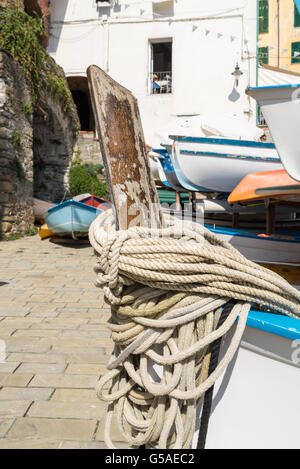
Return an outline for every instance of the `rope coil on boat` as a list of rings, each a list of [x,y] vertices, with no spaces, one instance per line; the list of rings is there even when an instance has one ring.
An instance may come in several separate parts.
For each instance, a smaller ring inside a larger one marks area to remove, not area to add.
[[[164,215],[164,229],[134,227],[124,231],[116,231],[112,211],[108,210],[100,215],[91,225],[89,233],[90,241],[98,256],[96,267],[97,276],[96,285],[104,289],[104,295],[111,308],[110,328],[115,347],[107,366],[109,372],[100,379],[97,392],[100,399],[109,402],[105,425],[104,438],[108,448],[115,448],[110,435],[113,414],[116,414],[119,427],[127,442],[134,447],[145,445],[150,448],[190,448],[196,424],[196,411],[203,396],[227,367],[236,352],[245,328],[249,310],[252,305],[271,311],[295,317],[300,316],[300,293],[278,275],[248,260],[230,245],[199,224],[184,222]],[[228,331],[234,332],[231,341],[222,359],[209,375],[211,344],[227,335]],[[235,303],[224,321],[219,321],[223,307],[234,298]]]

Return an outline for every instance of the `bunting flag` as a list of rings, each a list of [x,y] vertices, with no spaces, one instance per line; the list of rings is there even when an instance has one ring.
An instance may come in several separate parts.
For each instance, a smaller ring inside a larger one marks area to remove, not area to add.
[[[294,0],[294,3],[297,9],[299,14],[300,14],[300,0]]]

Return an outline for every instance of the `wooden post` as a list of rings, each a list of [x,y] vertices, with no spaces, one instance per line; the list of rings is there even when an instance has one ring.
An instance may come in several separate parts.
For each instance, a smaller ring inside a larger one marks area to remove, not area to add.
[[[106,171],[107,179],[111,196],[116,212],[116,228],[127,230],[132,222],[136,226],[158,228],[162,226],[162,214],[159,200],[148,159],[137,101],[130,91],[120,85],[102,70],[93,64],[87,69],[87,74],[93,108],[102,156]]]
[[[239,226],[239,218],[240,220],[239,213],[237,212],[233,212],[232,217],[232,227],[234,228],[238,228]]]
[[[275,203],[269,203],[268,207],[267,207],[266,226],[266,234],[269,235],[274,234],[275,232],[276,211],[276,207]]]
[[[177,211],[181,211],[182,208],[181,205],[180,192],[176,191],[176,209]]]

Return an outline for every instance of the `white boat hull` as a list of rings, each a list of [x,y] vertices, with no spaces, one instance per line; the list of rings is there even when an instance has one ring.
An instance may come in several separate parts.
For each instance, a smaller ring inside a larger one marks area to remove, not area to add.
[[[276,239],[253,236],[253,237],[222,233],[218,229],[217,235],[232,245],[247,258],[255,262],[268,263],[266,262],[283,263],[300,263],[300,242],[292,242],[282,239]]]
[[[264,117],[266,121],[284,167],[290,176],[300,182],[300,157],[299,134],[300,104],[300,84],[294,85],[276,86],[251,88],[247,90],[247,94],[256,99],[259,104]]]
[[[282,164],[275,148],[270,144],[265,144],[257,142],[235,141],[231,141],[227,139],[203,138],[187,138],[176,142],[173,157],[177,160],[174,166],[176,171],[178,166],[186,178],[195,186],[219,192],[231,192],[242,179],[249,173],[275,170],[283,168]],[[236,142],[231,145],[230,142]]]
[[[300,409],[299,395],[300,377],[299,363],[300,359],[300,341],[294,340],[247,326],[243,336],[241,345],[235,357],[225,372],[217,381],[215,385],[205,449],[300,449],[299,429]],[[198,430],[194,434],[193,449],[197,447]],[[223,350],[228,346],[225,340]]]

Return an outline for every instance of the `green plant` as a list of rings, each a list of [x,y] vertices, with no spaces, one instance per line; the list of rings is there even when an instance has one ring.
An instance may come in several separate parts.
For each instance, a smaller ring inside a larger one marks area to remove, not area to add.
[[[6,239],[9,241],[11,241],[19,239],[25,236],[32,236],[36,235],[38,231],[37,227],[34,226],[33,228],[29,228],[22,232],[18,232],[9,234]]]
[[[12,135],[12,143],[14,147],[19,148],[21,144],[21,133],[19,131],[13,130]]]
[[[8,10],[0,10],[0,48],[10,52],[13,57],[20,63],[26,76],[30,79],[33,97],[34,101],[38,95],[44,62],[46,57],[46,52],[41,42],[45,34],[43,20],[37,16],[33,17],[20,10]]]
[[[25,174],[24,169],[20,161],[15,157],[10,163],[12,169],[16,172],[17,176],[20,181],[24,181],[25,179]]]
[[[70,170],[69,182],[70,186],[70,192],[71,196],[73,196],[84,193],[91,193],[100,197],[107,199],[109,199],[109,195],[107,186],[106,182],[99,181],[96,175],[91,173],[88,168],[84,165],[73,165]]]
[[[33,113],[33,109],[30,103],[23,103],[22,106],[22,110],[24,115],[27,116],[32,115]]]
[[[77,166],[82,164],[82,159],[79,157],[77,157],[73,160],[72,165],[73,166]]]
[[[58,99],[61,103],[62,109],[65,112],[69,112],[69,106],[71,102],[72,99],[70,91],[68,87],[64,78],[61,78],[56,76],[52,73],[48,73],[47,75],[47,79],[50,86],[51,91],[54,97]]]

